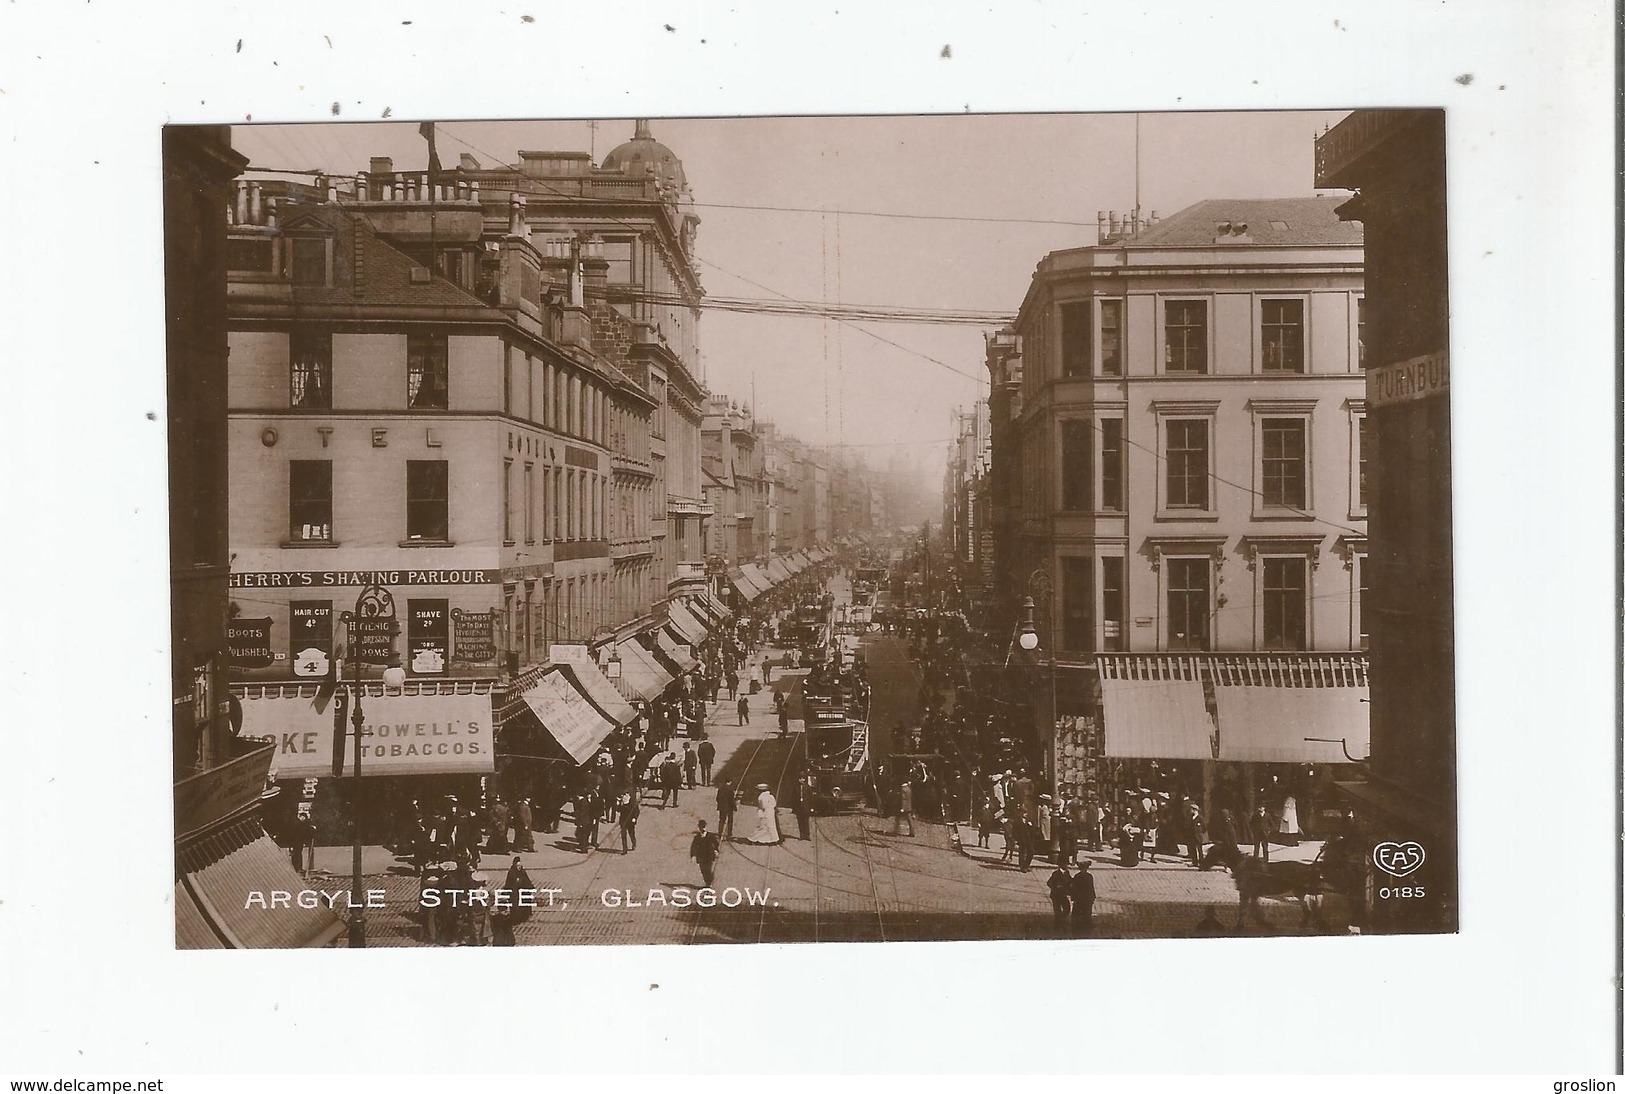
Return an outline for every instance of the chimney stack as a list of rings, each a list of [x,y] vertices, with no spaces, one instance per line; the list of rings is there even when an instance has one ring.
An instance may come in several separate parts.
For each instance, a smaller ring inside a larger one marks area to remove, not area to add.
[[[393,173],[393,167],[392,158],[388,157],[371,157],[370,162],[369,174],[374,175]]]

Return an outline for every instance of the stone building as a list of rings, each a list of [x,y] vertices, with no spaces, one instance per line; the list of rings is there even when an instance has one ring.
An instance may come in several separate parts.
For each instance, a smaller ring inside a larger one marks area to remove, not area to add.
[[[1010,333],[991,341],[993,474],[1014,490],[1011,513],[993,513],[1006,612],[1030,595],[1052,696],[1037,738],[1058,781],[1147,778],[1154,769],[1177,790],[1238,810],[1262,802],[1323,828],[1318,811],[1331,803],[1329,768],[1366,755],[1365,634],[1361,591],[1366,571],[1365,382],[1361,367],[1363,274],[1360,231],[1336,217],[1336,199],[1206,200],[1161,221],[1105,218],[1099,245],[1050,253],[1040,262]],[[1063,715],[1093,723],[1067,722],[1059,737],[1046,729]]]

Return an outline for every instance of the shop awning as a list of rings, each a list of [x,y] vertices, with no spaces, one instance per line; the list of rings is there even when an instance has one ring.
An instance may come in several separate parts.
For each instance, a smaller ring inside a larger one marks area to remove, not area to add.
[[[722,618],[709,601],[704,598],[708,594],[691,596],[684,604],[697,620],[709,630],[715,630],[721,622]]]
[[[704,642],[709,634],[709,628],[699,621],[685,605],[674,601],[668,605],[667,610],[669,624],[685,642],[697,646]]]
[[[587,698],[561,669],[557,668],[544,673],[521,697],[560,746],[579,764],[588,761],[615,727]]]
[[[629,640],[617,644],[616,651],[622,663],[621,679],[617,682],[623,692],[649,703],[659,699],[673,679],[636,640]]]
[[[1351,756],[1362,760],[1370,754],[1369,688],[1365,687],[1290,687],[1246,685],[1219,685],[1215,687],[1219,733],[1219,759],[1230,761],[1301,763],[1348,763]],[[1325,738],[1311,742],[1305,738]]]
[[[381,776],[456,773],[490,773],[494,766],[490,686],[479,687],[469,681],[439,684],[409,683],[399,690],[370,685],[360,700],[364,714],[362,776]],[[242,737],[270,739],[278,746],[271,766],[279,779],[331,776],[334,724],[331,694],[324,697],[316,685],[246,685],[241,688]],[[353,773],[355,744],[352,737],[346,745],[345,774]]]
[[[570,673],[575,684],[614,725],[623,726],[632,722],[637,716],[636,712],[615,688],[613,684],[590,658],[570,658],[563,662],[565,670]]]
[[[676,665],[680,672],[687,672],[697,666],[698,662],[666,628],[663,627],[654,632],[654,639],[665,656]]]
[[[714,592],[707,590],[699,598],[703,606],[710,611],[714,622],[719,624],[727,619],[732,614],[730,610]]]
[[[766,573],[770,581],[776,585],[787,580],[792,576],[785,563],[782,559],[776,557],[768,562]]]
[[[760,595],[759,587],[750,582],[745,575],[742,568],[737,568],[728,572],[727,577],[735,592],[748,603]]]
[[[729,577],[735,591],[747,603],[752,602],[762,594],[763,590],[760,585],[751,579],[743,570],[732,572]]]
[[[1213,758],[1212,743],[1213,723],[1206,710],[1201,682],[1197,680],[1130,680],[1102,678],[1100,684],[1103,707],[1106,756],[1114,758],[1181,759],[1197,760]]]
[[[189,843],[177,853],[180,876],[175,886],[177,947],[266,949],[326,946],[346,931],[346,924],[327,906],[301,907],[296,900],[281,898],[272,906],[274,894],[296,894],[311,887],[293,868],[288,853],[266,836],[256,816]]]
[[[770,590],[773,583],[767,576],[765,570],[758,564],[752,563],[742,567],[741,572],[746,581],[753,587],[757,595],[763,594]]]

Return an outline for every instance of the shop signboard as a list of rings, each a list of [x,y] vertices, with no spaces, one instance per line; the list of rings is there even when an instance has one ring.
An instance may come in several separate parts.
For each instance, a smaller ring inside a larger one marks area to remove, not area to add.
[[[362,663],[378,665],[388,665],[396,663],[395,640],[399,627],[398,622],[392,617],[352,617],[349,624],[355,657]]]
[[[323,677],[329,674],[332,645],[332,601],[293,601],[290,605],[290,653],[293,675],[300,677]]]
[[[492,772],[493,767],[490,694],[449,695],[369,694],[362,696],[363,776]],[[244,714],[243,737],[267,739],[276,745],[271,765],[279,780],[333,776],[334,719],[330,702],[319,705],[306,684],[304,694],[252,693],[241,701]],[[347,732],[344,766],[346,776],[354,770],[355,738]]]
[[[233,666],[243,668],[262,668],[270,666],[275,659],[270,642],[272,621],[269,617],[261,618],[235,618],[227,621],[227,639]]]
[[[455,659],[462,662],[482,663],[495,661],[498,654],[496,642],[496,611],[472,612],[452,608],[451,615]]]
[[[446,599],[413,599],[408,602],[408,670],[412,676],[441,676],[447,673],[449,658],[449,608]]]
[[[275,751],[267,745],[258,747],[230,761],[177,782],[173,787],[176,835],[180,839],[241,813],[260,802]]]

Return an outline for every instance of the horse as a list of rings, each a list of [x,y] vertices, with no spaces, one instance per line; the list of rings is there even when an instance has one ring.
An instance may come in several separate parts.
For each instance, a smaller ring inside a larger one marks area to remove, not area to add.
[[[1232,868],[1232,874],[1238,893],[1238,914],[1236,931],[1242,930],[1249,911],[1254,910],[1259,897],[1297,898],[1302,908],[1301,926],[1307,927],[1316,922],[1328,887],[1323,877],[1320,857],[1309,863],[1288,861],[1269,862],[1250,856],[1244,858]]]

